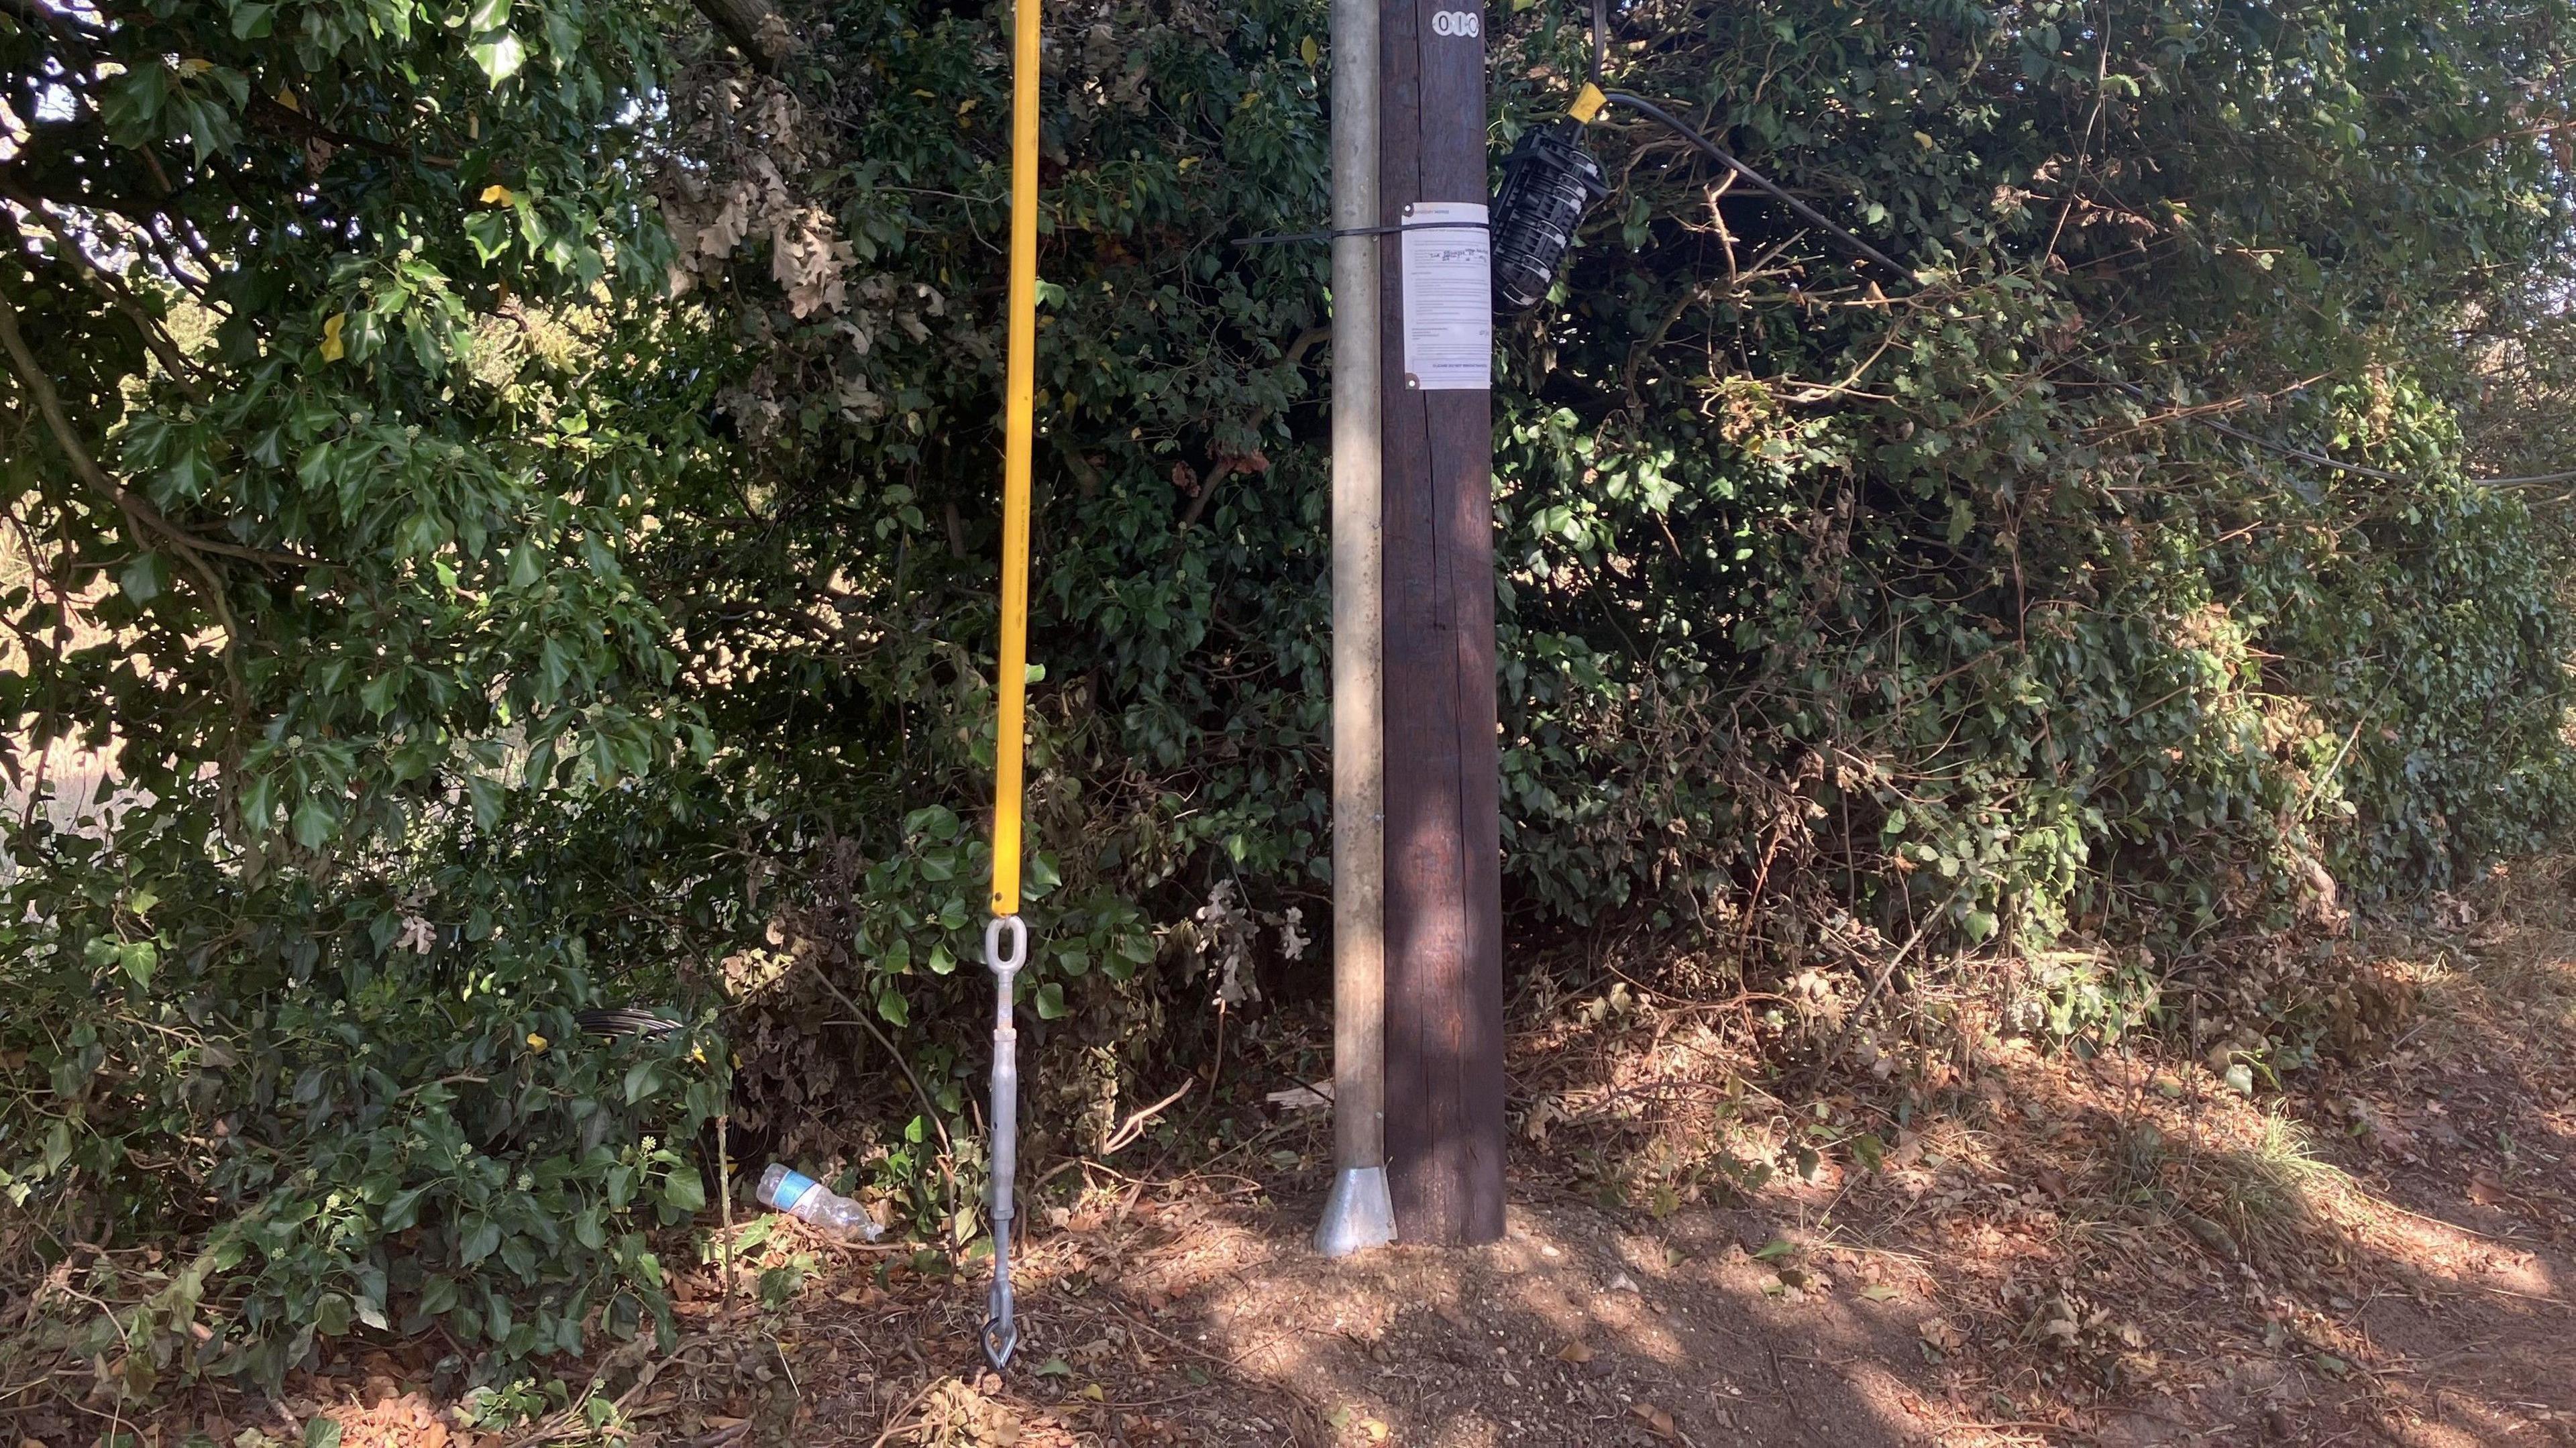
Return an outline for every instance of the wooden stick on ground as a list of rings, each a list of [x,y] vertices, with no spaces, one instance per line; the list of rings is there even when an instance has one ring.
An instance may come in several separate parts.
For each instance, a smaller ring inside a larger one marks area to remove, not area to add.
[[[718,1154],[717,1163],[722,1231],[719,1247],[720,1272],[722,1281],[721,1300],[729,1307],[735,1288],[733,1213],[730,1186],[730,1162],[728,1138],[729,1113],[719,1113],[716,1123]]]

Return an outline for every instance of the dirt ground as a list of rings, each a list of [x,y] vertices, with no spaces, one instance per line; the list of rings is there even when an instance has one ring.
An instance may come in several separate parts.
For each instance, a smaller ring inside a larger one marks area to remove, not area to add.
[[[2144,1048],[2082,1058],[2010,1041],[1930,1072],[1929,1107],[1894,1125],[1884,1084],[1862,1069],[1783,1099],[1691,1074],[1686,1011],[1641,1000],[1625,1018],[1583,1000],[1561,1008],[1594,1049],[1540,1027],[1515,1052],[1516,1141],[1506,1239],[1476,1250],[1397,1249],[1330,1264],[1307,1249],[1329,1152],[1320,1117],[1284,1120],[1193,1175],[1131,1181],[1095,1168],[1073,1204],[1039,1223],[1020,1277],[1027,1337],[1007,1383],[970,1371],[975,1281],[829,1287],[793,1334],[814,1367],[790,1412],[799,1441],[1416,1444],[1431,1448],[1615,1444],[2393,1443],[2397,1445],[2576,1444],[2576,930],[2566,879],[2554,864],[2489,892],[2512,919],[2454,903],[2442,925],[2393,941],[2377,969],[2405,1006],[2391,1044],[2361,1065],[2297,1073],[2290,1094],[2242,1095],[2204,1061]],[[1587,1115],[1688,1083],[1724,1095],[1746,1152],[1871,1125],[1886,1131],[1876,1165],[1828,1149],[1808,1178],[1793,1163],[1726,1206],[1693,1203],[1598,1166],[1619,1151],[1651,1157],[1653,1143],[1583,1135]],[[1542,1077],[1570,1057],[1589,1063],[1584,1083],[1549,1091]]]
[[[1243,1082],[1244,1112],[1184,1174],[1068,1164],[1041,1192],[1019,1278],[1024,1339],[1007,1380],[976,1366],[983,1269],[779,1235],[725,1297],[713,1267],[684,1279],[684,1343],[666,1360],[635,1351],[599,1365],[593,1395],[513,1430],[453,1433],[468,1448],[621,1438],[643,1448],[920,1444],[1711,1445],[2253,1444],[2576,1444],[2576,871],[2539,864],[2384,947],[2373,968],[2392,1006],[2384,1045],[2359,1062],[2292,1073],[2288,1093],[2231,1088],[2216,1058],[2141,1045],[2087,1056],[1964,1032],[1934,1051],[1859,1050],[1834,1069],[1773,1078],[1729,1050],[1716,1011],[1620,988],[1538,1004],[1515,1047],[1510,1227],[1499,1244],[1451,1251],[1399,1247],[1334,1264],[1307,1249],[1330,1155],[1326,1115],[1257,1104],[1270,1082]],[[344,1423],[343,1448],[447,1448],[449,1430],[394,1354],[375,1353],[300,1383],[287,1405],[231,1406],[144,1429],[156,1448],[298,1429],[297,1403]],[[750,1275],[764,1266],[804,1273],[784,1309],[755,1306]],[[1693,1157],[1692,1132],[1728,1147]]]

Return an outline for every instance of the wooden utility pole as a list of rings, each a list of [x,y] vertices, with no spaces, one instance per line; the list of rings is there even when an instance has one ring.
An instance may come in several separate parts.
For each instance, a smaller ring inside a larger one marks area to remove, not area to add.
[[[1491,316],[1483,15],[1475,0],[1383,0],[1379,61],[1379,224],[1403,228],[1380,239],[1383,611],[1385,1070],[1385,1150],[1398,1238],[1417,1245],[1495,1241],[1503,1234],[1504,1099],[1495,605],[1490,478]]]
[[[1336,1176],[1314,1239],[1320,1253],[1336,1257],[1388,1244],[1395,1234],[1384,1155],[1384,861],[1382,632],[1379,246],[1371,233],[1378,222],[1380,0],[1333,0],[1331,11],[1332,301],[1332,715]]]

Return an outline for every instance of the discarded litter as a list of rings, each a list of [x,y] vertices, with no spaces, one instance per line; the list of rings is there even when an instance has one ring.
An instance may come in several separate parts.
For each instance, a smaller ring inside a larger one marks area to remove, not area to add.
[[[764,1204],[837,1235],[854,1236],[863,1241],[875,1241],[883,1231],[857,1202],[826,1189],[816,1181],[779,1163],[768,1166],[758,1185],[758,1199]]]

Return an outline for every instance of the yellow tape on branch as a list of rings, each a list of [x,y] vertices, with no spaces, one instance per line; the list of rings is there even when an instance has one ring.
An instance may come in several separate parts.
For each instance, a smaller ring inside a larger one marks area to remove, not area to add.
[[[1012,199],[1007,358],[997,748],[991,910],[996,918],[1016,915],[1020,905],[1030,497],[1033,433],[1039,134],[1040,0],[1019,0],[1015,7]]]

